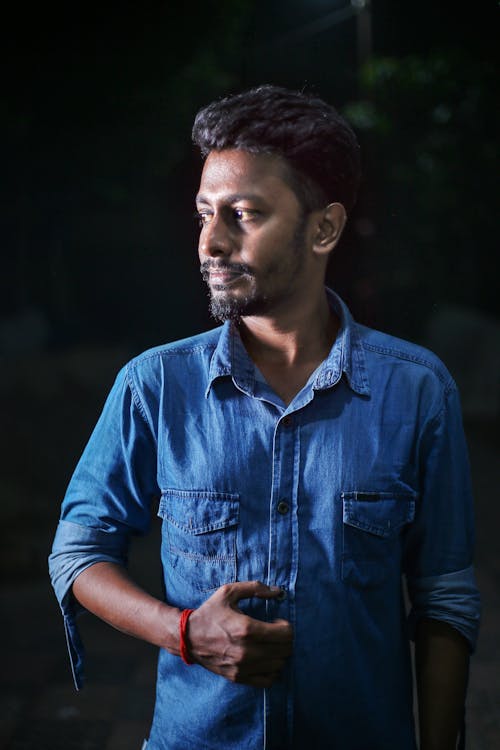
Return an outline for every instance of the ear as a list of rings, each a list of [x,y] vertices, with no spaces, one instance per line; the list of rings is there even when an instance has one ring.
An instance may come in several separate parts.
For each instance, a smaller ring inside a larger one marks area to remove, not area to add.
[[[316,231],[314,239],[313,250],[319,255],[328,255],[334,248],[337,244],[339,240],[347,220],[347,215],[344,206],[340,203],[335,202],[330,204],[325,208],[318,212]]]

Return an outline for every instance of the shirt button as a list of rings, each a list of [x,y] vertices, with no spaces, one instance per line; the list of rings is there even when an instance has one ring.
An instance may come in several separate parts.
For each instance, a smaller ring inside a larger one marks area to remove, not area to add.
[[[292,425],[293,421],[291,416],[286,416],[282,419],[282,423],[284,427],[289,427]]]
[[[276,601],[280,602],[284,601],[287,597],[287,593],[285,589],[283,587],[278,595],[277,594]]]
[[[288,513],[289,509],[289,504],[285,501],[283,500],[278,503],[277,508],[278,512],[282,515],[286,515]]]

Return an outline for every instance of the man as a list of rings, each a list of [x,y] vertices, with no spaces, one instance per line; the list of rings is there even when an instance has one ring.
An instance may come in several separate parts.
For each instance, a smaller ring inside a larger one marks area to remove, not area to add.
[[[409,637],[415,637],[421,747],[425,750],[456,748],[465,694],[468,658],[478,633],[478,596],[472,572],[472,508],[466,450],[455,383],[440,361],[427,350],[356,324],[341,299],[323,286],[328,258],[340,239],[359,184],[359,148],[350,126],[325,101],[267,85],[210,104],[198,113],[192,134],[205,159],[197,201],[201,270],[209,288],[212,313],[224,326],[147,352],[132,360],[120,373],[69,486],[51,557],[52,578],[63,612],[78,686],[82,653],[74,619],[83,606],[119,629],[160,646],[156,706],[147,750],[202,748],[385,750],[415,748]],[[147,532],[151,505],[160,501],[165,602],[150,596],[130,579],[124,566],[129,535]],[[411,609],[407,625],[402,580],[407,588]]]

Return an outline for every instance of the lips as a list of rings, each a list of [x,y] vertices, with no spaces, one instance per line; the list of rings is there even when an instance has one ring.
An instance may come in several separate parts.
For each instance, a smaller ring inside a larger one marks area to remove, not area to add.
[[[233,281],[241,276],[241,274],[236,272],[229,271],[225,269],[218,270],[214,269],[210,270],[208,276],[210,283],[217,284],[227,284]]]
[[[200,266],[200,271],[204,280],[209,286],[212,292],[223,292],[246,276],[249,277],[253,276],[252,268],[242,263],[222,263],[210,259],[203,262]]]

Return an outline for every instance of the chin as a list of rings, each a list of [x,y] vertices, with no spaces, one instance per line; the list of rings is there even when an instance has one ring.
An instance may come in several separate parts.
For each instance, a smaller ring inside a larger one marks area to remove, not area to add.
[[[222,291],[220,293],[210,293],[210,314],[218,321],[223,322],[227,320],[237,320],[243,315],[247,314],[248,307],[253,305],[251,298],[232,295]]]
[[[242,317],[247,316],[257,316],[266,314],[269,310],[271,306],[269,298],[262,296],[251,295],[239,296],[235,296],[228,294],[218,294],[216,295],[211,295],[210,304],[210,311],[213,317],[217,320],[223,322],[227,320],[238,320]]]

